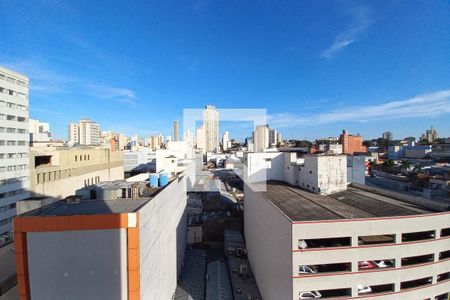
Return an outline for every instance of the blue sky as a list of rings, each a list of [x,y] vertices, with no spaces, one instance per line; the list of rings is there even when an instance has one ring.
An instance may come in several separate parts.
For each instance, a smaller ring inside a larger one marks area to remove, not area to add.
[[[280,130],[286,138],[314,138],[338,135],[343,128],[360,133],[366,138],[379,137],[384,130],[392,130],[396,138],[412,135],[417,136],[433,124],[443,136],[450,136],[450,4],[447,0],[399,1],[178,1],[126,1],[2,0],[0,6],[0,64],[24,73],[30,77],[30,117],[50,122],[56,137],[66,138],[67,123],[86,116],[100,123],[102,128],[130,134],[137,133],[143,136],[159,132],[170,134],[174,118],[182,121],[183,108],[200,108],[209,103],[221,108],[267,108],[269,125]],[[244,124],[224,124],[223,129],[228,129],[232,137],[241,138],[249,134],[248,122]]]

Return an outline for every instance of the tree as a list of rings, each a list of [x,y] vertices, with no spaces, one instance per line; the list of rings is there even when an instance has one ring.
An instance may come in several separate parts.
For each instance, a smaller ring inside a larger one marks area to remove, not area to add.
[[[415,166],[414,164],[413,172],[417,173],[421,173],[422,169],[422,166],[421,166],[417,164]]]
[[[406,160],[402,160],[400,164],[401,165],[401,169],[406,171],[410,168],[411,164],[410,162]]]
[[[395,166],[395,164],[393,160],[387,159],[389,160],[384,161],[383,165],[386,171],[393,171],[393,170]]]
[[[370,140],[364,140],[362,143],[362,145],[368,148],[373,146],[375,144]]]

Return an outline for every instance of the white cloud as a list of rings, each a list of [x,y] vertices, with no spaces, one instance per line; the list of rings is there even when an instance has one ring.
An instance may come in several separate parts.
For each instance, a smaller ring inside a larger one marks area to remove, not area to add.
[[[90,84],[85,86],[89,89],[91,95],[97,98],[108,100],[110,100],[121,103],[136,105],[136,101],[137,97],[134,91],[124,88],[119,88],[110,86],[100,85],[94,85]]]
[[[362,32],[368,28],[371,23],[370,10],[366,7],[361,5],[359,6],[353,6],[349,7],[344,11],[352,18],[352,22],[349,28],[343,31],[336,36],[334,41],[332,45],[321,53],[322,58],[330,59],[334,57],[337,53],[356,41],[358,37]]]
[[[323,125],[341,122],[366,122],[380,120],[386,120],[425,117],[435,117],[441,115],[450,113],[450,89],[430,93],[416,96],[410,99],[393,101],[378,105],[348,107],[344,112],[342,109],[316,114],[304,114],[296,115],[288,113],[282,113],[270,115],[268,117],[269,124],[275,128],[304,127],[309,127],[317,125]]]

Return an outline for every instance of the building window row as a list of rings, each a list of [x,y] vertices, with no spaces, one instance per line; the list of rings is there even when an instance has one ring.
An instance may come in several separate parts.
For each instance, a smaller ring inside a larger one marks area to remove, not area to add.
[[[24,81],[17,79],[11,77],[4,74],[0,73],[0,80],[4,80],[11,83],[16,84],[23,87],[27,87],[28,85],[28,83]]]
[[[83,155],[75,155],[75,162],[82,161],[90,160],[90,154],[87,154]]]
[[[8,205],[2,206],[0,206],[0,213],[9,210],[16,208],[16,203],[13,203]]]
[[[9,166],[0,166],[0,172],[6,172],[17,171],[29,169],[27,165],[11,165]]]
[[[5,120],[19,122],[26,122],[27,120],[27,118],[19,116],[11,115],[0,114],[0,120]]]
[[[17,98],[27,99],[27,95],[23,93],[1,87],[0,88],[0,93],[3,93],[12,96],[19,97]]]
[[[37,184],[41,184],[47,182],[55,181],[67,178],[72,176],[72,169],[63,169],[65,170],[60,170],[48,172],[37,173],[36,176],[36,182]]]
[[[0,153],[0,159],[12,159],[23,158],[27,158],[29,156],[28,153]]]
[[[7,223],[12,223],[12,217],[7,218],[2,220],[0,220],[0,226],[3,226],[9,224]]]
[[[350,247],[352,244],[351,237],[336,237],[332,238],[308,239],[303,239],[298,241],[298,249],[322,248],[345,247]],[[380,234],[382,235],[358,236],[358,246],[367,246],[379,244],[396,244],[396,234]],[[436,238],[436,230],[428,230],[430,231],[415,232],[405,233],[401,234],[401,243],[404,243],[420,241],[431,240]],[[450,228],[445,228],[441,230],[441,237],[446,237],[450,236]]]
[[[4,127],[0,127],[0,133],[10,133],[27,134],[28,132],[28,130],[19,128]]]
[[[29,141],[24,141],[6,140],[0,140],[0,146],[28,146]]]
[[[86,187],[93,184],[100,182],[100,176],[96,176],[96,177],[89,178],[84,180],[84,187]]]
[[[21,182],[27,181],[28,179],[28,177],[27,176],[24,176],[20,177],[11,178],[0,180],[0,186],[7,184],[11,184]]]
[[[14,109],[22,110],[23,111],[27,111],[28,109],[28,107],[24,105],[14,103],[0,100],[0,107],[6,107]]]
[[[9,191],[11,192],[0,193],[0,199],[7,198],[5,197],[10,197],[25,193],[27,191],[24,189],[17,189],[19,190]]]

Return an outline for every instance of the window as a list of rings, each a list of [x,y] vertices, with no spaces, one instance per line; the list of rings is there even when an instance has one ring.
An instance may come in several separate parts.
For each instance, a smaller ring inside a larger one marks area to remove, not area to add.
[[[406,233],[402,234],[402,242],[409,242],[423,240],[434,239],[435,237],[435,231],[421,231],[423,232],[418,232]]]
[[[401,290],[406,289],[408,289],[422,286],[431,284],[432,282],[432,277],[427,277],[425,278],[424,278],[413,280],[403,282],[402,281],[400,286]]]
[[[349,237],[337,237],[335,238],[331,238],[313,239],[299,240],[299,247],[300,249],[309,248],[316,248],[337,247],[342,247],[351,246],[351,238]]]
[[[5,127],[0,127],[0,133],[4,133],[5,131]]]
[[[407,266],[411,265],[422,264],[435,261],[434,260],[434,254],[428,254],[430,255],[425,255],[410,257],[402,258],[401,261],[401,266]]]
[[[17,120],[19,122],[25,122],[26,120],[26,118],[24,117],[18,117]]]
[[[359,236],[358,239],[358,245],[367,245],[380,244],[384,244],[395,243],[395,235],[393,234],[388,234],[384,235],[377,235],[363,236]]]
[[[11,121],[15,121],[16,120],[16,116],[11,115],[7,115],[7,120]]]
[[[16,141],[7,141],[7,145],[10,146],[15,146],[16,145]]]

